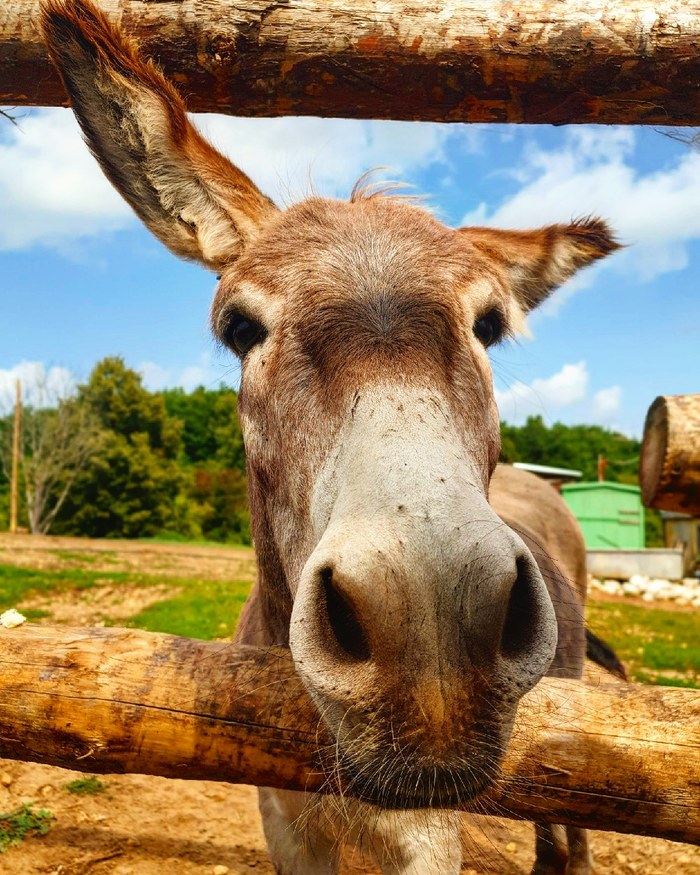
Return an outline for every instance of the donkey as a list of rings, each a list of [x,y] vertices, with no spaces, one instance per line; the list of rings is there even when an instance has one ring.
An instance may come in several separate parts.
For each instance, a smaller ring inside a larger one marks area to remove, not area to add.
[[[585,651],[582,611],[586,586],[583,544],[575,522],[555,492],[533,476],[496,467],[501,443],[487,348],[521,329],[525,315],[574,272],[618,248],[608,226],[594,218],[527,231],[447,227],[415,203],[369,187],[357,187],[348,202],[313,197],[282,211],[192,127],[178,92],[88,0],[43,0],[43,30],[87,142],[108,178],[155,235],[178,256],[198,261],[220,275],[211,316],[214,335],[242,360],[239,411],[246,446],[251,515],[260,575],[241,618],[237,641],[263,646],[285,645],[336,746],[337,767],[359,801],[327,806],[298,829],[306,794],[261,789],[260,806],[272,861],[280,875],[316,875],[337,872],[339,829],[373,847],[383,872],[397,875],[455,874],[461,864],[457,814],[442,811],[479,795],[496,779],[520,698],[548,672],[579,676]],[[537,827],[536,874],[591,872],[585,832],[568,829],[568,856],[546,827]]]

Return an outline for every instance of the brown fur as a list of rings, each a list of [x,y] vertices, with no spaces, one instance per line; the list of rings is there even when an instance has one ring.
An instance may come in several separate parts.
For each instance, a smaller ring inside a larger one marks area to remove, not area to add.
[[[201,259],[210,269],[219,270],[251,240],[259,223],[277,210],[269,199],[260,193],[247,176],[208,144],[188,120],[182,98],[151,61],[143,61],[136,47],[97,7],[82,0],[56,0],[42,4],[42,25],[51,56],[59,70],[88,144],[107,176],[149,228],[180,257]]]
[[[222,274],[212,309],[212,330],[225,344],[231,323],[244,318],[261,326],[260,341],[244,357],[238,410],[246,442],[251,517],[260,577],[242,615],[236,640],[261,645],[288,645],[338,742],[334,752],[347,776],[370,771],[368,797],[392,806],[457,801],[492,781],[509,734],[518,699],[547,669],[576,676],[583,657],[581,612],[586,591],[581,538],[559,496],[535,478],[495,468],[501,443],[490,366],[477,330],[485,316],[502,325],[503,335],[519,332],[525,314],[577,270],[618,247],[606,225],[596,218],[529,231],[446,227],[415,203],[361,182],[348,202],[313,198],[281,212],[233,165],[209,145],[189,122],[182,99],[156,67],[87,0],[43,0],[42,23],[51,54],[59,68],[89,146],[112,182],[153,232],[180,257],[193,258]],[[373,435],[387,455],[366,495],[376,500],[389,481],[412,509],[392,493],[370,521],[353,509],[344,553],[359,552],[355,565],[342,566],[343,549],[315,567],[342,486],[337,461],[358,434],[354,473],[374,453]],[[285,845],[285,827],[268,798],[270,840]],[[281,858],[306,874],[302,847],[278,850]],[[414,460],[404,476],[391,471],[392,452]],[[419,482],[439,498],[437,511],[420,506],[420,489]],[[417,449],[411,435],[427,435],[433,444]],[[485,502],[489,483],[498,519]],[[512,602],[519,584],[527,603]],[[364,543],[377,548],[369,565]],[[560,633],[553,663],[555,619]]]

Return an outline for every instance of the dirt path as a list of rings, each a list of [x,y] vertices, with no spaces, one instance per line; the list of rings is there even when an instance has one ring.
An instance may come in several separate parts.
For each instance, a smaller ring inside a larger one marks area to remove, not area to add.
[[[90,540],[70,537],[34,536],[13,536],[0,533],[0,562],[39,570],[63,570],[76,567],[98,571],[122,571],[166,577],[192,577],[216,579],[255,579],[255,561],[253,549],[246,547],[212,546],[108,540]]]
[[[69,793],[64,785],[81,775],[50,767],[0,761],[0,811],[12,810],[24,801],[32,801],[52,812],[55,818],[53,827],[45,837],[29,838],[0,856],[1,875],[206,875],[274,875],[268,862],[253,788],[207,782],[181,781],[141,776],[102,776],[106,791],[84,797]],[[700,848],[643,838],[595,832],[592,842],[600,875],[697,875],[700,871]],[[533,837],[531,825],[494,818],[465,818],[465,859],[463,872],[476,875],[527,875],[531,869]],[[354,857],[346,857],[342,875],[378,874],[377,869]]]
[[[11,811],[27,801],[49,810],[55,817],[51,830],[44,837],[29,837],[0,856],[0,875],[248,875],[252,872],[273,875],[265,850],[253,787],[129,775],[102,777],[107,790],[91,795],[73,795],[64,786],[80,775],[51,767],[0,760],[0,813]],[[160,598],[177,590],[176,576],[222,579],[254,574],[254,564],[251,550],[121,542],[88,542],[68,538],[13,539],[0,535],[0,562],[31,568],[89,567],[98,570],[129,571],[164,576],[156,594]],[[592,843],[599,875],[700,875],[700,848],[651,839],[599,832],[592,835]],[[465,873],[472,875],[528,875],[532,865],[532,826],[495,818],[482,819],[465,817]],[[99,589],[86,592],[84,619],[93,622],[103,609],[113,613],[120,594],[112,589],[100,593]],[[343,875],[378,872],[354,856],[344,861]],[[64,609],[74,618],[76,605],[59,601],[54,606],[53,622]]]

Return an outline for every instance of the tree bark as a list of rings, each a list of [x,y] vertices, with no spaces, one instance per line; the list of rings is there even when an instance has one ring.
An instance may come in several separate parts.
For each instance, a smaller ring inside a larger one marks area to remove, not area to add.
[[[152,0],[101,0],[100,5],[136,38],[180,88],[191,110],[262,116],[299,115],[471,122],[585,123],[700,125],[700,0],[523,0],[517,3],[486,0],[453,0],[448,4],[401,0],[289,0],[280,3],[269,0],[179,0],[165,3]],[[0,103],[11,105],[61,105],[66,98],[55,71],[50,67],[37,25],[38,0],[4,0],[0,6]]]
[[[646,418],[640,460],[640,481],[643,503],[649,507],[700,516],[700,394],[695,395],[661,396],[656,398],[649,410]]]
[[[26,626],[0,631],[0,757],[46,763],[89,772],[128,772],[245,783],[282,788],[330,792],[336,787],[323,760],[334,747],[292,667],[289,651],[245,648],[130,630]],[[476,806],[508,816],[659,836],[689,842],[700,842],[700,692],[621,685],[587,686],[580,682],[546,679],[521,704],[513,737],[497,787]]]

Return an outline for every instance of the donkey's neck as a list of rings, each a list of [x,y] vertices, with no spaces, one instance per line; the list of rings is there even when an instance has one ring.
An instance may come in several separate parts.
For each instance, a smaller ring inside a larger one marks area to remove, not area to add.
[[[253,519],[253,528],[255,535],[256,557],[258,572],[257,581],[242,611],[236,634],[236,642],[264,647],[289,645],[289,631],[292,608],[292,600],[288,583],[280,558],[279,550],[263,508],[257,507],[259,515]]]

